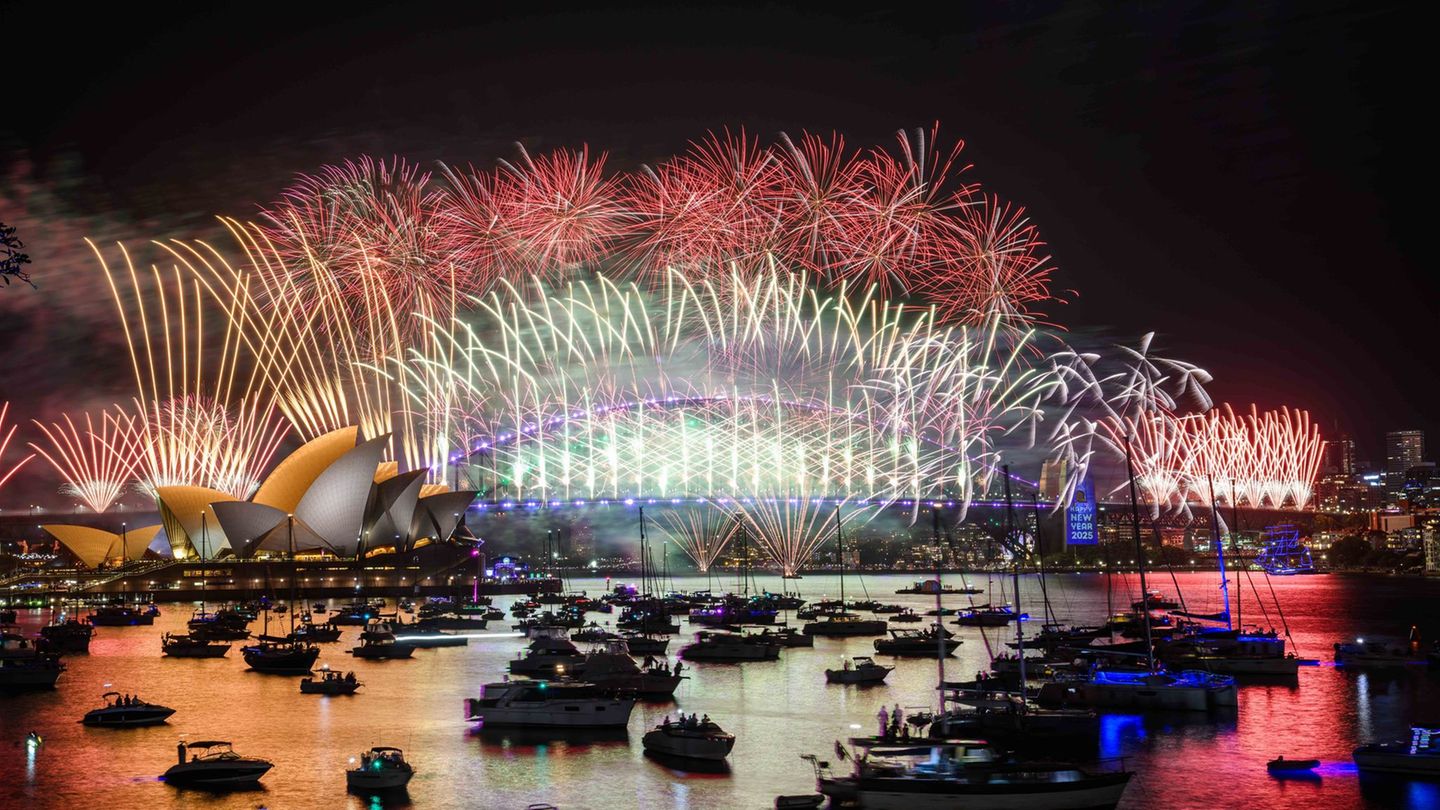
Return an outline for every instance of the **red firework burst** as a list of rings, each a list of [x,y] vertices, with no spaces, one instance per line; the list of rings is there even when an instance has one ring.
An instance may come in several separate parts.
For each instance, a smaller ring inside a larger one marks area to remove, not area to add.
[[[954,229],[931,272],[915,280],[912,292],[934,302],[942,320],[980,323],[997,313],[1008,317],[1029,318],[1034,305],[1050,298],[1048,284],[1052,270],[1044,242],[1023,208],[1005,203],[994,197],[987,197],[959,207],[953,216]]]
[[[937,152],[938,125],[928,133],[916,131],[913,142],[904,132],[898,133],[899,156],[876,148],[860,161],[859,176],[867,186],[863,204],[843,222],[839,237],[841,258],[831,271],[837,277],[864,285],[878,285],[883,294],[907,291],[931,273],[944,256],[958,234],[949,213],[961,207],[977,188],[966,183],[952,188],[954,178],[969,167],[956,165],[964,142],[959,142],[947,153]]]
[[[774,156],[742,131],[737,136],[726,132],[692,144],[689,153],[641,173],[629,186],[630,206],[637,215],[630,252],[639,275],[654,280],[669,267],[723,274],[728,273],[727,263],[736,262],[743,268],[781,245],[782,221],[777,182],[781,174]]]
[[[388,163],[367,157],[341,165],[324,167],[318,176],[301,176],[274,207],[264,212],[271,225],[269,236],[285,256],[301,263],[297,269],[305,281],[304,291],[317,296],[335,295],[346,302],[385,299],[396,314],[432,313],[458,289],[463,292],[477,289],[481,280],[448,265],[433,221],[438,197],[429,185],[430,175],[398,158]]]

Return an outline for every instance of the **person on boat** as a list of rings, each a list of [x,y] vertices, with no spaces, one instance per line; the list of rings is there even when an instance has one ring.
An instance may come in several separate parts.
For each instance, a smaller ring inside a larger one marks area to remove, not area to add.
[[[708,726],[711,724],[711,720],[707,712],[703,717],[700,722],[702,727]]]
[[[884,737],[887,733],[889,725],[889,711],[883,704],[876,716],[879,721],[879,736]]]
[[[676,677],[680,677],[683,666],[683,664],[681,661],[677,660],[674,667],[673,674]]]
[[[186,746],[185,742],[182,740],[177,743],[177,756],[179,764],[185,764]]]

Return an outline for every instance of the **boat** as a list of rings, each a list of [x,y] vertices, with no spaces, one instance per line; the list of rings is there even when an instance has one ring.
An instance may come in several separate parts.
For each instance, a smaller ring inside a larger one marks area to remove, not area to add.
[[[1133,611],[1168,610],[1175,610],[1181,607],[1180,603],[1156,590],[1148,590],[1143,599],[1132,602],[1131,607]]]
[[[360,635],[361,644],[351,649],[349,653],[355,657],[372,660],[405,659],[411,658],[416,648],[414,644],[398,641],[389,621],[377,620],[370,623]]]
[[[231,648],[231,644],[224,642],[213,642],[203,636],[198,637],[194,634],[172,634],[167,632],[162,637],[162,654],[167,657],[186,658],[217,658],[225,656]]]
[[[837,613],[825,616],[816,621],[804,624],[803,633],[813,636],[836,637],[871,636],[881,635],[887,632],[888,626],[884,619],[865,619],[853,613]]]
[[[153,625],[155,616],[124,605],[106,605],[98,608],[85,618],[93,626],[110,626],[114,627],[133,626],[144,626]]]
[[[825,669],[827,683],[850,684],[871,684],[883,682],[894,667],[880,665],[876,663],[868,656],[845,657],[840,669]]]
[[[697,640],[681,649],[680,656],[686,660],[699,661],[732,662],[778,660],[782,646],[762,637],[730,632],[702,631],[696,634]]]
[[[560,677],[567,673],[571,673],[584,662],[584,657],[571,641],[567,639],[563,628],[544,629],[533,636],[524,654],[509,662],[508,669],[511,674],[533,677]]]
[[[932,624],[928,629],[891,629],[889,638],[874,640],[873,645],[876,653],[885,655],[915,657],[937,657],[941,655],[951,655],[962,642],[958,639],[952,638],[950,633],[936,624]]]
[[[642,737],[642,744],[646,753],[666,757],[714,761],[724,760],[734,747],[735,735],[726,732],[706,715],[698,719],[692,715],[688,718],[682,716],[678,722],[672,722],[669,717]]]
[[[633,633],[622,633],[621,635],[627,646],[628,651],[633,655],[665,655],[670,638],[653,634]]]
[[[1428,665],[1428,660],[1415,646],[1406,641],[1395,639],[1367,639],[1360,637],[1353,642],[1334,643],[1334,659],[1336,665],[1351,668],[1386,668],[1413,665]]]
[[[1299,667],[1308,662],[1285,650],[1286,641],[1273,631],[1263,632],[1256,629],[1241,631],[1219,629],[1198,632],[1173,638],[1160,644],[1157,653],[1168,666],[1178,669],[1197,669],[1229,675],[1296,676]]]
[[[353,672],[348,672],[344,675],[330,670],[327,666],[322,667],[319,679],[309,677],[303,678],[300,683],[299,689],[302,694],[317,694],[334,696],[347,695],[352,695],[364,684],[359,682]]]
[[[782,626],[777,628],[773,627],[767,627],[760,630],[754,637],[771,641],[785,648],[808,647],[814,647],[814,638],[799,631],[792,627]]]
[[[343,633],[343,628],[330,623],[316,624],[307,620],[302,622],[294,632],[295,639],[316,643],[329,643],[338,641]]]
[[[1307,772],[1311,771],[1320,765],[1320,761],[1316,759],[1286,759],[1283,755],[1267,763],[1267,771],[1271,773],[1286,773]]]
[[[102,695],[105,705],[87,712],[80,722],[88,726],[125,727],[137,727],[163,724],[176,710],[156,704],[150,704],[136,697],[123,696],[119,693],[111,691]]]
[[[39,632],[49,651],[64,653],[88,653],[89,647],[94,631],[93,626],[71,619],[67,619],[43,626]]]
[[[960,626],[985,627],[996,627],[1005,626],[1016,619],[1016,615],[1012,607],[1008,605],[994,606],[986,605],[960,610],[952,624]],[[1019,618],[1023,620],[1027,617],[1023,615]]]
[[[949,595],[970,595],[983,593],[985,590],[967,586],[960,588],[942,584],[934,579],[928,579],[915,582],[909,587],[896,590],[895,594],[926,595],[944,594]]]
[[[177,787],[220,788],[238,787],[255,783],[273,767],[272,763],[264,759],[242,756],[234,752],[230,741],[207,740],[187,743],[181,742],[177,747],[179,762],[168,769],[163,776],[164,781]]]
[[[262,640],[259,644],[242,647],[242,656],[250,669],[264,673],[290,675],[308,675],[321,651],[317,646],[301,641],[268,641]]]
[[[1368,743],[1353,750],[1353,758],[1360,773],[1386,773],[1435,778],[1440,775],[1440,726],[1412,726],[1410,739],[1406,741]]]
[[[906,608],[896,614],[891,616],[888,621],[892,623],[918,623],[924,621],[923,617],[910,608]]]
[[[65,668],[58,654],[41,651],[28,639],[16,632],[0,632],[0,694],[30,689],[53,688]]]
[[[1317,573],[1309,547],[1302,543],[1299,538],[1299,529],[1290,523],[1267,527],[1261,538],[1263,546],[1261,553],[1257,554],[1253,562],[1271,576],[1286,576]]]
[[[1064,762],[1005,761],[986,742],[961,740],[910,740],[887,737],[851,739],[851,745],[865,752],[848,757],[854,766],[849,776],[832,776],[815,758],[808,758],[815,766],[819,791],[838,806],[849,801],[868,810],[918,810],[962,807],[966,810],[1074,810],[1078,808],[1115,808],[1134,774],[1128,771],[1092,772]]]
[[[631,693],[643,698],[654,699],[671,698],[684,677],[680,673],[678,665],[673,672],[668,665],[657,663],[648,657],[643,668],[635,663],[628,653],[623,642],[607,642],[587,653],[583,661],[575,667],[574,676],[603,690]]]
[[[396,790],[403,789],[413,777],[415,772],[413,766],[405,760],[402,749],[392,747],[376,746],[361,755],[358,767],[346,771],[347,789],[355,791],[380,790]]]
[[[465,705],[467,720],[485,727],[512,726],[586,728],[625,727],[636,702],[636,698],[608,692],[589,683],[569,680],[543,681],[515,680],[487,684],[483,687],[481,697],[468,699]]]
[[[1146,710],[1178,710],[1205,711],[1238,705],[1234,678],[1196,670],[1188,670],[1176,673],[1161,669],[1150,671],[1100,667],[1094,670],[1089,679],[1076,685],[1076,694],[1084,705],[1109,708],[1130,708]]]

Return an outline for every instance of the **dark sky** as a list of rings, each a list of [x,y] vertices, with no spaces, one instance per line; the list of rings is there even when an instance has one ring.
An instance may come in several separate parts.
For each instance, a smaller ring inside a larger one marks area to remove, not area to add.
[[[895,129],[941,123],[944,135],[965,139],[975,181],[1030,210],[1057,258],[1056,287],[1079,292],[1051,316],[1078,333],[1125,337],[1156,329],[1164,351],[1211,369],[1218,401],[1301,406],[1356,438],[1373,459],[1386,429],[1416,426],[1435,431],[1434,280],[1421,265],[1429,132],[1420,122],[1430,95],[1429,30],[1404,6],[1383,2],[968,3],[853,14],[770,5],[752,7],[590,4],[546,11],[537,4],[394,4],[368,12],[311,5],[193,3],[164,13],[124,3],[82,12],[58,3],[6,5],[0,17],[9,52],[0,151],[65,203],[66,216],[182,230],[214,213],[249,214],[297,172],[362,152],[486,165],[520,139],[533,146],[590,143],[624,166],[665,157],[711,128],[742,126],[766,138],[779,130],[840,130],[853,145],[890,143]],[[0,314],[15,324],[12,298],[55,295],[58,229],[36,213],[25,223],[43,290],[0,289]],[[11,353],[0,372],[0,393],[22,404],[33,385]]]

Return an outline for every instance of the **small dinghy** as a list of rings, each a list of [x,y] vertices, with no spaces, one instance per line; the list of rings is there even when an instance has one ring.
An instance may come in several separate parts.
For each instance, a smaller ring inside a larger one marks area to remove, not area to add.
[[[1271,773],[1294,773],[1309,772],[1319,766],[1320,761],[1316,759],[1286,759],[1283,755],[1267,763],[1267,770]]]

